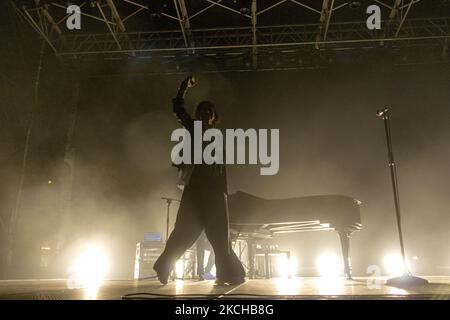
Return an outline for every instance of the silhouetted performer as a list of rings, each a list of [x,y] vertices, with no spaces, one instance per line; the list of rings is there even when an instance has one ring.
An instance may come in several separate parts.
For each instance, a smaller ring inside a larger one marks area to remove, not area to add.
[[[241,263],[232,249],[229,237],[229,224],[226,203],[227,185],[225,165],[219,164],[197,164],[181,166],[184,169],[191,169],[184,190],[174,229],[167,241],[164,251],[155,263],[154,267],[159,279],[163,284],[167,284],[171,269],[175,263],[184,252],[193,245],[203,230],[211,244],[215,253],[216,275],[216,284],[237,284],[245,282],[245,272]],[[214,127],[219,119],[214,104],[209,101],[201,101],[195,110],[194,119],[188,114],[184,106],[184,96],[188,87],[192,87],[195,83],[193,77],[188,77],[181,84],[176,98],[172,100],[174,113],[180,122],[191,134],[192,140],[194,136],[194,120],[202,120],[203,130]]]
[[[202,232],[195,243],[196,247],[197,269],[197,275],[199,280],[210,280],[215,278],[211,273],[212,268],[215,262],[215,256],[211,245],[206,236],[205,232]],[[179,168],[178,179],[176,185],[179,190],[183,191],[185,186],[189,181],[193,166],[191,165],[188,166],[184,165],[179,166],[173,165]],[[204,258],[206,249],[210,251],[210,254],[205,268],[204,263]]]

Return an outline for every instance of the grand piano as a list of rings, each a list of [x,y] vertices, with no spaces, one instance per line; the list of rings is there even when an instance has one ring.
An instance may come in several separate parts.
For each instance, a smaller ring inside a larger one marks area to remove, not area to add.
[[[254,278],[254,246],[258,239],[273,238],[276,234],[312,231],[335,230],[340,237],[345,274],[348,279],[352,278],[351,260],[349,253],[349,247],[350,237],[353,232],[361,229],[360,206],[361,202],[351,197],[339,195],[323,195],[282,199],[265,199],[243,192],[239,191],[227,196],[231,234],[234,239],[246,239],[249,252],[249,276]]]

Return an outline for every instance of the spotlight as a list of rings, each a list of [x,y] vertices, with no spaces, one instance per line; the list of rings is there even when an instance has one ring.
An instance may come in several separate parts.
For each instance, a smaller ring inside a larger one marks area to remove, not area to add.
[[[392,254],[394,255],[389,255],[384,258],[384,268],[388,275],[393,276],[397,276],[405,274],[406,271],[404,265],[403,261],[402,256],[397,254]]]
[[[184,277],[184,271],[185,267],[184,262],[183,260],[178,260],[175,265],[175,277],[180,279]]]
[[[297,271],[297,263],[296,259],[292,256],[289,260],[285,254],[281,254],[283,255],[278,255],[276,262],[276,264],[277,270],[280,276],[285,277],[290,277],[295,275]]]
[[[322,277],[336,277],[343,273],[343,268],[342,261],[337,255],[329,253],[325,253],[320,256],[317,261],[319,272]]]
[[[109,260],[105,252],[101,247],[94,245],[87,245],[78,257],[74,260],[70,271],[72,280],[75,282],[75,287],[79,287],[84,288],[85,292],[87,298],[95,298],[97,291],[106,275],[108,274],[110,265]]]
[[[192,271],[192,270],[193,269],[189,270],[190,264],[192,262],[193,254],[191,251],[188,251],[184,253],[182,257],[180,257],[175,264],[174,275],[176,279],[184,279],[188,273]]]

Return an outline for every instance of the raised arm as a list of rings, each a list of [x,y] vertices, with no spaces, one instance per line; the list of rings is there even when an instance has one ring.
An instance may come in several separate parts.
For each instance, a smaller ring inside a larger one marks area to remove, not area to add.
[[[187,78],[182,81],[178,90],[177,96],[172,100],[173,106],[173,111],[175,115],[179,121],[184,127],[190,131],[193,130],[193,120],[186,110],[184,106],[184,97],[189,87],[193,87],[195,84],[195,80],[192,76],[188,76]]]

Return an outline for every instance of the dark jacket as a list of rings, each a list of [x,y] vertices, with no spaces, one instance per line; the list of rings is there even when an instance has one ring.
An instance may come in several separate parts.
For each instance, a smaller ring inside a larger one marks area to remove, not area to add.
[[[197,186],[201,184],[209,186],[214,186],[214,189],[219,188],[221,192],[227,194],[227,187],[226,168],[225,164],[215,164],[211,165],[203,164],[183,164],[179,165],[175,165],[179,170],[177,186],[181,188],[186,188],[191,182],[191,178],[195,169],[197,173],[202,172],[201,174],[196,174],[193,176],[201,181],[196,181],[195,185]],[[173,112],[182,126],[188,130],[191,135],[192,140],[194,136],[194,119],[189,115],[184,106],[184,99],[179,97],[172,99],[173,107]],[[223,159],[225,159],[225,151],[223,154]],[[193,149],[190,154],[193,156]],[[191,147],[193,148],[193,143],[191,143]]]

